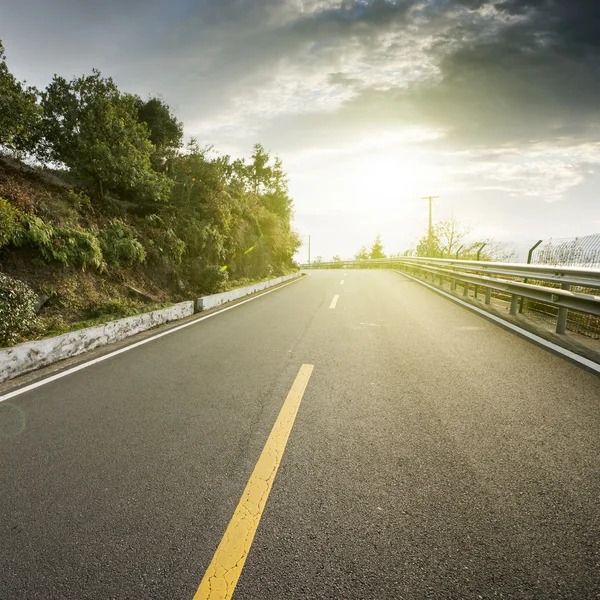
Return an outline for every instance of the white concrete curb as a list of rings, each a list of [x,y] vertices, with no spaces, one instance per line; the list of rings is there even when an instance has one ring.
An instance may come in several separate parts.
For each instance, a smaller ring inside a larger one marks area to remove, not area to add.
[[[196,307],[198,311],[203,311],[240,298],[257,292],[279,284],[302,275],[301,270],[295,273],[274,279],[235,289],[231,291],[205,296],[197,299]]]
[[[21,344],[13,347],[0,350],[0,382],[2,382],[63,359],[75,356],[91,349],[117,341],[159,325],[193,315],[194,311],[194,301],[186,301],[170,307],[105,323],[100,325],[71,332],[53,337]]]

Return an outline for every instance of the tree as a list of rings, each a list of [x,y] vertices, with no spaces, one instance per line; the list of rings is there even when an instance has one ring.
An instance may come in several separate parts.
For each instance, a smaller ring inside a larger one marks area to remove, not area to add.
[[[332,261],[335,262],[342,262],[342,260],[339,255],[335,255],[332,257]]]
[[[268,166],[268,171],[265,170],[268,175],[269,179],[265,184],[265,191],[262,195],[263,204],[272,212],[283,218],[290,219],[293,213],[293,203],[288,193],[288,179],[282,168],[282,163],[279,157],[275,157],[273,164]]]
[[[383,247],[379,233],[375,239],[370,251],[370,258],[373,259],[385,258],[386,256],[383,251]]]
[[[37,90],[32,87],[26,87],[15,78],[9,71],[5,59],[4,48],[0,39],[0,145],[13,150],[21,151],[30,149],[41,115],[41,110],[37,102],[38,96]]]
[[[200,273],[217,265],[226,265],[231,277],[253,277],[281,273],[292,265],[292,258],[300,244],[300,239],[290,226],[292,202],[287,195],[287,179],[278,160],[273,167],[267,153],[260,152],[263,176],[267,169],[280,170],[279,175],[263,179],[241,159],[233,161],[227,156],[215,156],[211,148],[200,149],[193,140],[184,152],[171,161],[171,171],[175,181],[171,203],[177,214],[176,233],[186,244],[185,259],[192,269]],[[268,199],[269,194],[286,198],[287,210],[274,210]]]
[[[103,78],[98,70],[94,70],[92,75],[75,78],[69,82],[57,75],[42,95],[43,116],[41,130],[42,138],[38,151],[40,159],[66,164],[77,175],[93,183],[102,198],[108,189],[134,194],[135,198],[142,201],[159,201],[168,199],[171,183],[152,169],[151,160],[154,151],[146,124],[138,122],[135,97],[120,92],[111,78]]]
[[[433,236],[430,240],[428,233],[420,238],[416,248],[416,252],[417,256],[435,257],[442,258],[454,257],[459,249],[466,251],[465,247],[465,240],[471,232],[471,228],[464,226],[453,218],[448,220],[438,222],[433,225]]]
[[[270,157],[261,144],[255,144],[251,157],[252,161],[247,168],[247,176],[251,186],[251,190],[254,194],[258,195],[260,191],[264,191],[269,188],[273,174],[272,168],[268,165]]]
[[[154,97],[144,102],[139,96],[135,96],[135,106],[137,110],[137,121],[146,125],[149,133],[149,138],[155,148],[152,160],[153,167],[158,170],[162,169],[168,158],[172,157],[182,145],[183,131],[183,125],[171,112],[170,107],[159,98]]]
[[[369,258],[369,253],[366,246],[361,246],[361,247],[355,255],[355,259],[358,260],[365,260]]]
[[[437,251],[441,257],[452,257],[460,247],[465,245],[466,239],[473,229],[460,223],[453,218],[446,220],[437,222],[434,226],[434,232],[435,244]]]

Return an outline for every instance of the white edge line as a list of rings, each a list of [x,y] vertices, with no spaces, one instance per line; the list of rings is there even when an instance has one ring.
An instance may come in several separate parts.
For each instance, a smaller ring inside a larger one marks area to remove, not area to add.
[[[15,390],[4,395],[0,396],[0,402],[3,402],[49,383],[98,363],[170,334],[198,323],[209,318],[213,317],[251,301],[255,300],[265,295],[297,282],[303,279],[302,275],[294,279],[294,280],[232,305],[178,326],[135,343],[129,345],[125,347],[71,368],[36,382]]]
[[[446,292],[401,271],[395,270],[394,271],[415,281],[459,304],[471,310],[480,314],[488,319],[498,323],[503,327],[511,330],[519,334],[520,336],[525,337],[565,357],[586,367],[595,372],[600,373],[600,364],[590,360],[543,338],[513,324],[482,309],[461,300]]]

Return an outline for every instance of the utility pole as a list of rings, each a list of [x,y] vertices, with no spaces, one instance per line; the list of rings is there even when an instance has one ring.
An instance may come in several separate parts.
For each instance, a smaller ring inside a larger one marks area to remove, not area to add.
[[[308,239],[308,263],[310,266],[311,258],[311,237],[309,234]]]
[[[433,241],[433,235],[432,212],[432,201],[440,196],[429,196],[421,198],[429,201],[429,219],[428,224],[429,222],[428,229],[428,255],[432,251]]]

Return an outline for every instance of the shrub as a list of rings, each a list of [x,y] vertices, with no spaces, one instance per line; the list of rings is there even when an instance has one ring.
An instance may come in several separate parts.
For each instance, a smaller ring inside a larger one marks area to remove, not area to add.
[[[55,236],[52,242],[52,254],[55,260],[67,266],[79,267],[83,270],[90,266],[101,268],[103,265],[103,257],[102,252],[98,238],[92,233],[78,226],[73,227],[55,227]]]
[[[67,193],[66,197],[70,204],[72,204],[75,209],[80,212],[92,212],[92,206],[90,197],[82,191],[76,192],[70,188]]]
[[[150,226],[147,230],[147,245],[148,257],[152,263],[168,266],[179,265],[181,261],[186,248],[185,242],[178,237],[172,228],[168,227],[162,218],[154,214],[145,217],[145,223]]]
[[[21,222],[23,216],[21,212],[10,204],[8,201],[0,197],[0,248],[10,243],[18,234],[22,227]]]
[[[35,323],[35,308],[36,296],[32,289],[25,283],[0,273],[0,345],[4,346],[12,344],[18,341],[20,335],[26,332]]]
[[[103,264],[103,256],[99,241],[94,234],[78,226],[60,226],[54,227],[38,217],[31,215],[26,215],[25,219],[26,227],[14,240],[16,245],[28,244],[38,249],[43,258],[49,262],[55,261],[67,266],[79,267],[83,270],[90,266],[101,268]]]
[[[228,279],[228,271],[218,266],[210,266],[204,268],[192,267],[191,272],[191,281],[195,288],[201,293],[216,293],[222,291],[223,288]]]
[[[25,227],[19,231],[13,239],[15,245],[20,246],[28,244],[37,248],[46,260],[53,260],[50,255],[46,256],[54,234],[54,230],[52,226],[41,219],[33,215],[25,215],[24,222]]]
[[[100,235],[101,248],[105,259],[110,266],[117,268],[123,265],[130,265],[137,262],[140,263],[144,262],[146,257],[146,251],[142,245],[135,237],[128,225],[120,219],[114,218],[104,227]]]

